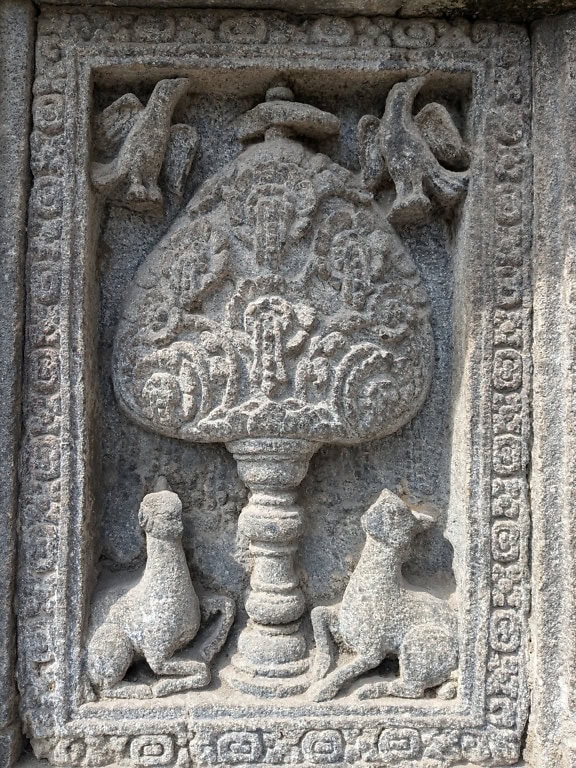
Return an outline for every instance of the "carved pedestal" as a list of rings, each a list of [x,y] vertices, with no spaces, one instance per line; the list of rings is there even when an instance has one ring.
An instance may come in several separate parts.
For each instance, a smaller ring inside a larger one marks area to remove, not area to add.
[[[248,538],[253,559],[249,593],[244,604],[251,622],[240,634],[238,646],[239,653],[232,659],[235,669],[227,674],[227,678],[236,688],[265,696],[282,696],[303,692],[311,682],[305,674],[309,665],[307,644],[300,626],[300,620],[305,609],[305,602],[295,567],[295,559],[302,530],[302,511],[297,502],[298,487],[307,472],[309,459],[319,446],[307,441],[290,439],[261,439],[238,440],[227,445],[237,462],[240,476],[250,490],[249,504],[242,510],[238,524],[240,533]]]

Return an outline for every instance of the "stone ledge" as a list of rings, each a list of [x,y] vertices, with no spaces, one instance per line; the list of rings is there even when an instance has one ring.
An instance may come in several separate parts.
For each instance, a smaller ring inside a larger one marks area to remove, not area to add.
[[[220,8],[281,10],[287,12],[313,14],[374,15],[378,14],[403,17],[440,16],[465,16],[471,18],[501,20],[517,22],[530,21],[538,18],[562,13],[576,7],[576,0],[513,0],[509,3],[498,0],[408,0],[404,2],[400,0],[137,0],[107,0],[103,2],[93,2],[93,0],[46,0],[46,4],[92,7],[100,5],[123,7],[178,8]]]

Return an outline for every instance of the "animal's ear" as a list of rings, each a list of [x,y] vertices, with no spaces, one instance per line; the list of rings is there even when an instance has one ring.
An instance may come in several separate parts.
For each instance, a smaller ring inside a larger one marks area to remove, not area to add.
[[[162,475],[159,475],[156,480],[153,490],[154,493],[162,491],[171,491],[170,486],[166,477]]]
[[[378,498],[369,508],[362,518],[362,525],[366,533],[377,539],[381,540],[386,538],[388,529],[393,526],[398,515],[403,515],[407,513],[408,509],[402,500],[396,495],[387,489],[384,489],[381,493]]]
[[[140,505],[139,510],[138,517],[139,523],[142,528],[146,527],[148,521],[148,517],[149,509],[145,499],[143,499]]]
[[[399,496],[388,489],[385,488],[380,494],[376,503],[381,505],[385,504],[389,506],[390,508],[401,509],[403,510],[406,505],[405,503]]]

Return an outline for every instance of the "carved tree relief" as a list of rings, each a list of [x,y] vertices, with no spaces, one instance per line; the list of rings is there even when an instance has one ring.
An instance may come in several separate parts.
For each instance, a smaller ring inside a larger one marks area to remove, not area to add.
[[[530,234],[531,230],[530,45],[526,31],[510,24],[470,23],[463,20],[288,15],[269,11],[78,7],[48,4],[39,9],[30,142],[31,183],[26,272],[27,305],[17,591],[18,679],[22,724],[36,755],[61,768],[262,765],[513,765],[520,760],[529,708],[530,508],[527,466],[530,454]],[[283,74],[340,117],[295,102],[289,89],[277,87],[239,121],[244,148],[235,145],[229,125],[264,80]],[[322,445],[348,446],[382,437],[380,443],[326,454],[306,480],[303,521],[298,495],[311,456]],[[240,502],[226,445],[251,495],[239,519],[240,547],[233,548]],[[433,351],[428,301],[399,234],[422,268],[437,331]],[[397,436],[426,400],[434,355],[439,369],[424,413]],[[185,183],[201,135],[203,145],[192,186]],[[151,483],[165,474],[178,494]],[[114,396],[140,431],[120,419]],[[132,278],[119,324],[118,301]],[[279,705],[253,698],[291,695]],[[250,571],[250,592],[243,593],[243,565]],[[163,204],[173,222],[164,239]]]
[[[139,270],[128,295],[115,343],[114,371],[116,395],[124,410],[142,426],[185,441],[223,441],[238,462],[240,475],[252,494],[239,518],[239,530],[248,537],[253,558],[250,593],[245,604],[250,621],[241,634],[230,680],[237,687],[264,695],[286,695],[304,690],[309,685],[306,642],[299,626],[306,604],[292,562],[303,524],[295,495],[314,452],[324,443],[352,444],[393,433],[419,412],[431,380],[433,345],[427,297],[415,266],[382,212],[356,175],[301,143],[298,137],[323,138],[339,132],[338,118],[306,104],[295,103],[288,88],[270,88],[266,101],[244,115],[240,125],[241,139],[257,141],[202,186]]]

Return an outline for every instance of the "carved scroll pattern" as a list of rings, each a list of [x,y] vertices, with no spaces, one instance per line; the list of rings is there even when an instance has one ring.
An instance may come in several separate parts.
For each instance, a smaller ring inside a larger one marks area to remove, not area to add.
[[[118,10],[112,13],[74,13],[64,16],[69,26],[62,25],[60,32],[81,45],[87,43],[165,43],[204,44],[209,43],[274,45],[284,43],[296,45],[330,48],[358,47],[385,50],[391,48],[418,50],[436,47],[450,49],[471,48],[482,43],[483,37],[490,34],[490,25],[473,25],[461,18],[451,21],[423,19],[400,20],[384,16],[347,18],[335,16],[322,16],[311,19],[274,12],[270,13],[221,11],[174,13],[162,19],[157,14]]]
[[[63,183],[65,172],[66,45],[86,46],[93,39],[122,47],[124,41],[146,41],[158,22],[146,14],[67,14],[66,30],[58,11],[41,15],[35,88],[31,162],[35,186],[30,203],[27,356],[30,361],[27,373],[24,446],[22,463],[20,599],[19,626],[21,648],[19,675],[25,721],[39,751],[60,766],[117,765],[122,759],[139,768],[150,765],[148,754],[154,753],[154,765],[185,766],[192,757],[200,765],[231,764],[240,743],[245,764],[294,765],[303,762],[333,764],[345,759],[349,764],[368,765],[377,760],[418,762],[423,756],[448,765],[468,760],[476,764],[510,764],[516,761],[525,704],[524,676],[526,644],[528,520],[529,516],[525,470],[528,437],[527,418],[529,340],[526,301],[526,220],[520,224],[528,171],[526,110],[529,103],[525,83],[519,80],[524,46],[514,28],[474,25],[469,33],[452,37],[447,24],[442,22],[454,47],[500,47],[491,125],[500,129],[494,173],[496,195],[493,203],[498,214],[492,243],[495,293],[492,413],[494,427],[492,500],[491,643],[486,703],[489,726],[426,728],[396,724],[352,730],[329,728],[285,730],[284,736],[231,723],[225,727],[216,721],[202,733],[188,733],[184,722],[158,722],[145,734],[134,736],[103,733],[77,721],[64,726],[56,737],[55,718],[59,705],[55,612],[59,526],[70,510],[61,504],[62,419],[60,397],[69,387],[60,374],[61,335],[65,333],[66,298],[60,299],[61,270],[68,256],[61,254]],[[216,26],[179,16],[174,22],[168,16],[163,39],[179,41],[224,40],[232,25],[220,19]],[[425,48],[444,44],[438,23],[392,21],[392,46]],[[363,43],[360,31],[324,40],[317,30],[312,45],[351,46]],[[258,23],[243,41],[251,43],[262,34]],[[279,33],[266,27],[264,41],[275,42]],[[350,23],[359,31],[359,20],[344,20],[343,29]]]

